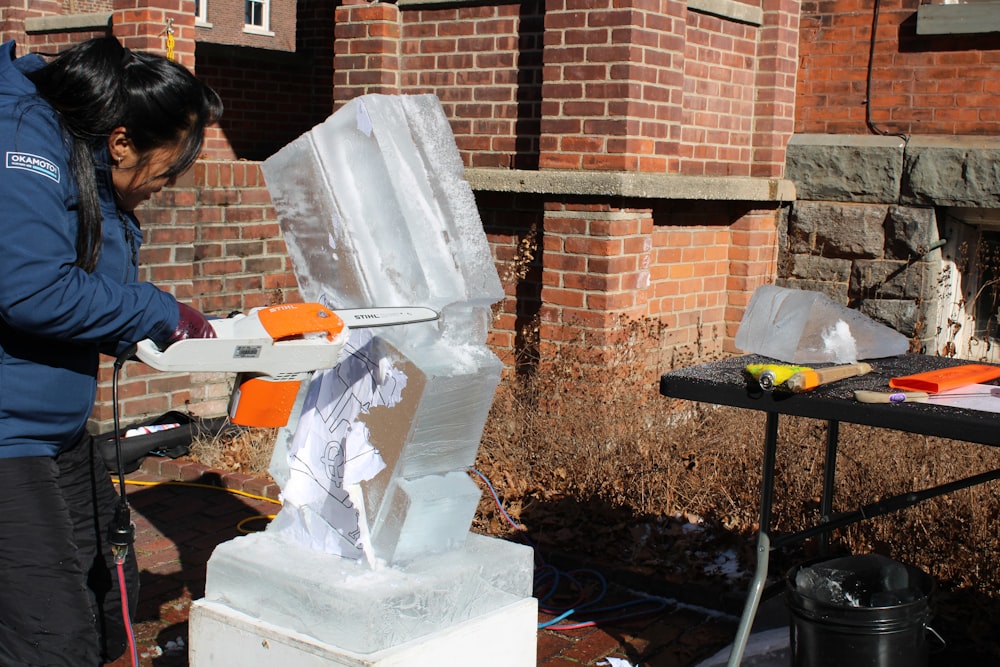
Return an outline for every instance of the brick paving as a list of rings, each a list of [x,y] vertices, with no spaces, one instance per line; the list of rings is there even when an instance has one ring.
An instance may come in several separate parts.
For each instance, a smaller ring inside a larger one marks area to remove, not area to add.
[[[245,475],[213,471],[183,458],[174,460],[149,457],[139,470],[127,476],[127,490],[136,529],[135,548],[142,576],[142,589],[134,624],[141,667],[187,667],[187,622],[191,601],[203,597],[206,562],[217,545],[240,535],[242,531],[262,528],[267,519],[256,518],[274,514],[279,506],[265,499],[276,500],[279,490],[274,482]],[[569,630],[539,630],[537,643],[538,667],[577,667],[599,665],[609,657],[623,658],[636,667],[685,667],[696,664],[732,641],[736,623],[731,617],[669,601],[663,609],[646,616]],[[612,584],[607,597],[613,601],[635,599],[635,594]],[[125,656],[113,663],[113,667],[129,667],[131,661]],[[231,493],[204,485],[236,490],[262,499]],[[552,615],[541,612],[539,623],[550,622]],[[441,667],[472,667],[474,660],[467,665]]]

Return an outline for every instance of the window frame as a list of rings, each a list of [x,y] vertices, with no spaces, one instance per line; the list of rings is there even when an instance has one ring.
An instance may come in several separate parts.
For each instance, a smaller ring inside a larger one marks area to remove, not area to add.
[[[273,34],[270,29],[270,11],[271,5],[270,0],[244,0],[244,32],[269,35]],[[251,7],[259,7],[261,24],[249,22],[254,17],[251,11]]]
[[[937,278],[937,295],[935,349],[932,353],[980,360],[991,363],[1000,363],[1000,320],[994,307],[998,298],[997,281],[1000,276],[1000,266],[983,267],[984,261],[996,263],[996,253],[1000,247],[1000,218],[994,215],[973,217],[950,210],[944,217],[941,273]]]
[[[209,0],[195,0],[195,24],[202,26],[209,26],[211,25],[208,19],[208,6]]]

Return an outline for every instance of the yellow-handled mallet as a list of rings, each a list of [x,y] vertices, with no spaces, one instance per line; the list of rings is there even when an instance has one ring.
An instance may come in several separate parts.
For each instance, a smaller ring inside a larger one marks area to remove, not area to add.
[[[747,364],[746,369],[747,373],[766,391],[770,391],[776,387],[783,384],[791,377],[795,374],[802,371],[811,370],[810,367],[796,365],[782,364]]]

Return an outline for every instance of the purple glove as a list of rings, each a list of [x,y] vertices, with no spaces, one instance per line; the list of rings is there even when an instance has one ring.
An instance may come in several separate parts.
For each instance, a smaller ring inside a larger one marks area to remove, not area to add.
[[[183,303],[178,302],[179,314],[179,321],[174,333],[160,346],[164,349],[170,345],[179,341],[191,338],[215,338],[216,334],[212,326],[203,314],[197,310]]]

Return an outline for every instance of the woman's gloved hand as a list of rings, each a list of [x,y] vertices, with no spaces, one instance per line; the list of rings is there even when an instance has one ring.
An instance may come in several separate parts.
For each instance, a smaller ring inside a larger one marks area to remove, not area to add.
[[[186,304],[178,302],[179,314],[179,322],[173,334],[161,345],[162,350],[179,341],[192,338],[216,338],[215,331],[205,316],[197,310]]]

